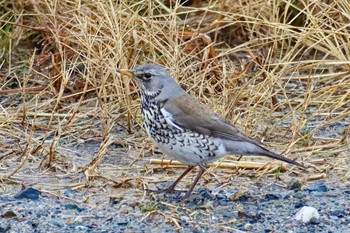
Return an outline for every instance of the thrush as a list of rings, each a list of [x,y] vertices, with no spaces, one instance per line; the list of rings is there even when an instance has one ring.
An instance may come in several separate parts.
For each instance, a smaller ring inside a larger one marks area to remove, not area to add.
[[[147,64],[136,67],[134,70],[116,70],[120,73],[127,76],[133,80],[140,89],[141,105],[141,109],[144,121],[144,126],[149,136],[160,150],[175,160],[189,166],[169,187],[160,192],[173,193],[176,186],[194,167],[199,166],[200,170],[189,189],[183,198],[185,199],[189,197],[198,181],[204,173],[208,163],[230,154],[243,155],[258,155],[265,156],[302,167],[302,165],[281,155],[275,153],[265,148],[257,142],[240,132],[234,125],[211,110],[180,87],[177,83],[162,66],[154,64]]]

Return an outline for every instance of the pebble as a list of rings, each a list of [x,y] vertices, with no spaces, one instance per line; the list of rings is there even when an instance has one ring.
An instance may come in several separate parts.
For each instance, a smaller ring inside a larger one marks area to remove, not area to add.
[[[294,193],[293,197],[295,198],[302,199],[308,196],[308,193],[307,192],[299,191],[295,193]]]
[[[235,189],[231,189],[227,188],[229,189],[222,189],[218,192],[215,193],[215,198],[220,201],[229,201],[231,196],[232,195],[237,192],[236,191]]]
[[[77,227],[76,225],[74,229],[77,231],[84,231],[82,232],[87,231],[88,227],[82,225],[78,225]]]
[[[190,208],[195,208],[199,205],[205,204],[204,203],[208,200],[210,200],[211,201],[215,199],[215,197],[211,192],[211,191],[205,188],[201,188],[196,192],[198,193],[194,193],[188,198],[187,202],[186,207],[192,209]]]
[[[306,190],[313,192],[327,192],[329,190],[325,183],[322,181],[317,181],[312,183],[306,187]]]
[[[64,205],[64,208],[67,210],[71,210],[75,209],[79,211],[81,211],[81,210],[78,205],[72,203],[68,203]]]
[[[215,197],[212,193],[212,191],[211,191],[206,188],[200,188],[198,191],[198,196],[199,194],[202,198],[210,200],[214,200],[215,198]]]
[[[276,200],[280,199],[283,197],[279,194],[271,193],[267,194],[265,196],[261,201],[265,201]]]
[[[298,221],[302,221],[304,223],[313,223],[315,224],[319,222],[320,215],[319,214],[316,208],[309,206],[305,206],[295,215],[294,219]]]
[[[111,206],[116,205],[120,203],[121,203],[121,202],[123,199],[123,197],[109,197],[109,202]]]
[[[305,201],[299,201],[295,203],[294,207],[298,209],[298,208],[302,208],[303,206],[307,206],[306,205]]]
[[[255,222],[259,220],[262,217],[260,212],[253,208],[252,209],[240,211],[238,211],[238,217],[241,218],[246,218],[250,219],[251,222]]]
[[[330,214],[331,216],[335,216],[339,218],[341,218],[345,216],[346,216],[346,214],[344,210],[333,210],[335,211],[331,211]]]
[[[36,189],[30,187],[28,188],[27,188],[18,193],[14,196],[14,198],[19,199],[25,199],[23,198],[34,200],[38,200],[39,198],[40,191],[39,191]]]
[[[68,188],[66,190],[65,188],[64,194],[65,196],[74,198],[75,197],[78,195],[78,192],[75,190]]]
[[[250,230],[248,229],[252,228],[252,224],[248,223],[246,224],[242,227],[246,230]]]
[[[82,223],[83,221],[83,220],[82,216],[76,216],[78,217],[74,218],[74,223]]]
[[[63,221],[60,219],[56,221],[55,219],[50,219],[48,222],[52,225],[59,228],[62,228],[64,225]]]
[[[17,217],[17,215],[14,211],[10,210],[11,211],[8,211],[3,214],[2,213],[0,217],[5,218],[13,218]]]
[[[292,190],[300,190],[302,185],[298,180],[294,179],[290,181],[287,185],[287,189]]]
[[[126,218],[120,217],[122,218],[118,218],[117,221],[116,219],[117,225],[122,226],[126,226],[128,224],[128,220]]]
[[[327,188],[327,192],[304,190],[288,190],[283,187],[275,186],[268,187],[264,186],[256,188],[253,186],[231,201],[229,197],[234,193],[243,190],[238,188],[227,191],[225,187],[220,191],[198,187],[193,194],[193,202],[190,209],[180,201],[181,195],[177,194],[178,198],[173,198],[169,195],[159,195],[157,201],[148,196],[141,200],[124,196],[122,200],[117,199],[114,205],[110,205],[107,195],[97,206],[92,206],[88,203],[78,203],[63,199],[59,199],[51,195],[39,195],[40,199],[36,201],[29,201],[25,199],[14,199],[15,193],[0,193],[0,232],[82,232],[109,232],[113,229],[117,229],[116,232],[152,232],[156,233],[181,231],[186,232],[236,232],[229,230],[234,229],[243,232],[278,232],[282,231],[299,232],[334,232],[347,233],[350,226],[349,214],[350,210],[349,206],[350,188],[338,185],[330,182]],[[302,221],[305,216],[299,216],[300,220],[294,220],[290,221],[301,208],[307,206],[316,207],[319,212],[320,218],[311,218],[309,222],[304,224]],[[158,202],[153,212],[140,212],[140,203],[147,202]],[[74,190],[66,190],[65,195],[74,196]],[[169,220],[166,216],[175,216],[175,220]],[[315,198],[315,194],[322,194],[322,198]],[[110,192],[114,195],[121,196],[118,192]],[[182,227],[178,229],[175,221]]]
[[[4,225],[0,225],[0,232],[6,232],[10,231],[11,227],[11,225],[10,224],[6,224],[6,226]]]

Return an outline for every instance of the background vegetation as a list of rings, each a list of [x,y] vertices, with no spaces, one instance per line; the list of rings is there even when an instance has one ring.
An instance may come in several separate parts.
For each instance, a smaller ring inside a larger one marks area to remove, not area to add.
[[[15,179],[17,174],[32,163],[39,165],[42,172],[52,171],[65,173],[77,169],[60,149],[62,146],[99,142],[99,149],[90,162],[77,168],[80,172],[95,169],[112,143],[124,147],[131,146],[142,152],[150,150],[150,144],[142,141],[147,137],[142,129],[137,90],[132,83],[116,74],[116,68],[130,68],[147,63],[158,63],[164,65],[172,75],[186,90],[239,127],[250,136],[259,138],[276,151],[283,152],[310,167],[309,171],[317,178],[323,178],[334,168],[340,179],[348,179],[350,114],[350,6],[347,0],[327,1],[296,0],[182,1],[116,1],[98,0],[94,1],[48,0],[28,1],[24,0],[12,1],[1,0],[0,5],[0,142],[1,179],[7,180]],[[122,134],[115,128],[122,128],[128,133]]]

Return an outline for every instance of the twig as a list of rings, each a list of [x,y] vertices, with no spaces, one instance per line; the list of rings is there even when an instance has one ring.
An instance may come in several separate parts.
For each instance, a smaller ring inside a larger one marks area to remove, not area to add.
[[[239,161],[235,162],[226,162],[218,163],[218,162],[207,165],[210,167],[224,168],[231,169],[241,169],[239,168],[246,169],[260,169],[266,167],[267,165],[271,165],[271,163],[255,162],[242,161]],[[150,163],[153,164],[172,166],[180,167],[187,166],[177,161],[168,160],[152,159],[151,158]],[[277,168],[281,168],[281,172],[287,169],[287,163],[281,163],[274,166]]]

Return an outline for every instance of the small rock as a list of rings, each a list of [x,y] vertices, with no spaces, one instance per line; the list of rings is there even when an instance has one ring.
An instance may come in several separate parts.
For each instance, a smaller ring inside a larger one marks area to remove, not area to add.
[[[61,220],[62,219],[58,219],[57,221],[54,219],[52,219],[48,221],[48,223],[56,227],[61,228],[64,226],[64,225]]]
[[[303,199],[307,196],[308,196],[309,193],[307,192],[301,191],[297,191],[297,192],[293,194],[293,196],[294,198]]]
[[[315,224],[319,222],[320,215],[319,214],[316,208],[308,206],[304,206],[295,216],[294,219],[298,221],[302,221],[304,223],[313,223]]]
[[[331,216],[335,216],[339,218],[341,218],[345,216],[346,216],[346,214],[344,210],[333,210],[335,211],[331,211],[330,214]]]
[[[306,187],[306,190],[313,192],[327,192],[329,189],[328,188],[323,181],[317,181],[313,183],[312,183]]]
[[[34,220],[32,221],[28,221],[28,223],[31,227],[36,228],[40,225],[40,221],[38,220]]]
[[[294,179],[290,181],[287,185],[287,189],[292,190],[300,190],[302,185],[298,180]]]
[[[261,218],[261,214],[259,212],[252,210],[244,210],[242,211],[238,211],[238,217],[241,218],[246,218],[250,219],[252,223],[254,223],[258,221]]]
[[[9,224],[5,225],[7,226],[0,225],[0,231],[1,233],[3,232],[6,233],[4,232],[9,232],[11,228],[11,225]]]
[[[28,188],[27,188],[23,190],[14,196],[14,198],[18,199],[22,199],[24,198],[34,200],[38,200],[39,198],[40,191],[39,191],[36,189],[30,187]]]
[[[120,203],[123,199],[123,197],[115,196],[116,197],[112,196],[114,197],[111,196],[109,199],[109,203],[112,205],[115,205]]]
[[[78,192],[75,190],[68,188],[64,190],[64,195],[68,197],[73,197],[77,196]]]
[[[76,226],[74,227],[75,231],[79,231],[82,232],[87,231],[88,227],[81,225]]]
[[[307,204],[303,201],[299,201],[295,203],[294,207],[298,209],[299,208],[301,208]]]
[[[215,199],[215,197],[210,190],[209,190],[205,188],[200,188],[198,191],[198,195],[202,196],[204,199],[213,200]]]
[[[200,188],[196,194],[192,194],[188,199],[186,205],[186,207],[191,209],[192,208],[197,208],[198,205],[202,205],[206,200],[214,200],[215,196],[207,189],[205,188]]]
[[[121,226],[125,226],[128,225],[128,222],[126,218],[119,218],[117,221],[117,225]]]
[[[65,206],[64,206],[66,210],[70,210],[77,209],[78,211],[82,211],[81,210],[78,205],[71,203],[67,203],[69,204],[65,204]]]
[[[229,201],[229,199],[235,192],[236,194],[236,190],[234,189],[223,189],[221,190],[216,193],[215,194],[215,198],[220,201]]]
[[[6,218],[12,218],[17,217],[16,213],[14,211],[10,210],[1,215],[1,217]]]
[[[240,189],[238,190],[229,196],[229,198],[230,200],[240,202],[244,202],[248,201],[250,193],[249,195],[248,190]]]
[[[266,201],[275,200],[281,199],[281,195],[280,194],[268,193],[270,194],[266,194],[262,201]]]
[[[321,198],[325,195],[324,192],[314,191],[312,192],[311,193],[312,196],[317,198]]]
[[[251,227],[252,229],[252,224],[246,223],[248,224],[246,224],[242,227],[246,230],[250,229]]]
[[[83,221],[83,220],[82,216],[76,216],[78,217],[74,218],[74,222],[77,223],[82,223]]]

